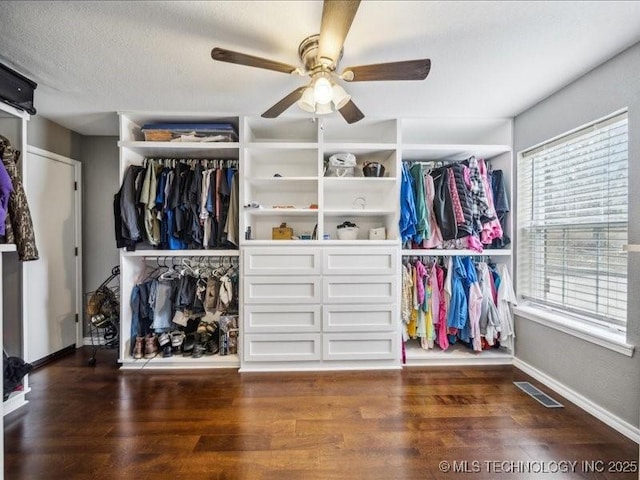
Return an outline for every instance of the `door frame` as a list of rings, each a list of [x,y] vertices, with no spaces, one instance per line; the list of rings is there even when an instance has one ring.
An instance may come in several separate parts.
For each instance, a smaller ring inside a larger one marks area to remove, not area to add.
[[[64,163],[73,167],[75,186],[74,197],[76,217],[75,221],[76,225],[75,242],[78,253],[76,257],[76,289],[75,308],[78,321],[76,323],[76,339],[75,344],[77,349],[83,346],[83,326],[84,322],[83,307],[82,258],[83,253],[82,246],[82,177],[81,162],[31,145],[27,145],[27,153],[38,155],[53,161]],[[27,290],[23,285],[28,285],[28,278],[25,269],[22,269],[23,286],[22,291],[23,328],[29,324],[25,321],[28,317],[29,306]],[[29,180],[24,173],[23,168],[23,183],[26,189]],[[26,154],[23,161],[28,161]],[[24,335],[28,335],[28,330],[25,330]]]

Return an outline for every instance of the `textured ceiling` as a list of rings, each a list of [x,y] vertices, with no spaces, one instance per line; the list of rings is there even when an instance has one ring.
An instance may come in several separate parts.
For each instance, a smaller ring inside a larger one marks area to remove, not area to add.
[[[0,1],[0,60],[36,81],[36,106],[38,114],[80,133],[90,135],[117,135],[117,111],[205,112],[259,114],[305,81],[302,77],[212,61],[209,52],[216,46],[298,65],[297,48],[301,39],[318,32],[323,4],[318,1],[160,1],[84,1],[60,1],[40,2]],[[427,57],[433,61],[430,76],[423,82],[370,82],[344,85],[367,116],[512,117],[591,69],[640,40],[640,2],[528,2],[486,2],[366,1],[361,4],[345,44],[342,66],[385,62]],[[284,114],[301,114],[295,105]]]

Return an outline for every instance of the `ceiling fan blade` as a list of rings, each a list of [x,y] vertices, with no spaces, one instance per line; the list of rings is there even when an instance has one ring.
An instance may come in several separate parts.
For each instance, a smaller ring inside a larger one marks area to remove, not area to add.
[[[214,60],[260,68],[291,74],[297,70],[298,68],[287,64],[259,57],[249,55],[216,47],[212,50],[211,55]]]
[[[351,99],[347,104],[340,109],[339,110],[340,113],[347,122],[347,123],[352,124],[364,118],[364,115],[355,104]]]
[[[342,74],[344,80],[353,82],[360,81],[413,80],[423,80],[428,76],[431,67],[431,63],[430,59],[413,60],[351,67],[346,68]],[[352,76],[348,73],[352,71]]]
[[[334,65],[338,62],[341,50],[361,0],[325,0],[323,6],[319,43],[318,57],[331,59]]]
[[[261,115],[264,118],[276,118],[286,110],[297,101],[300,99],[304,91],[307,87],[303,86],[293,91],[286,96],[266,111]]]

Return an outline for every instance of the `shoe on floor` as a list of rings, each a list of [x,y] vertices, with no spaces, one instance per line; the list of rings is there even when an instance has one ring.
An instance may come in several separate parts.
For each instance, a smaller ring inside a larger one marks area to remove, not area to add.
[[[160,347],[164,347],[165,345],[169,344],[171,339],[170,338],[169,333],[165,332],[162,332],[158,337],[158,342],[160,346]]]
[[[172,347],[177,349],[181,347],[184,340],[185,336],[184,332],[177,330],[172,332],[171,332],[170,336],[171,340],[171,343]]]
[[[169,344],[168,344],[163,347],[163,358],[173,357],[172,346]]]
[[[145,337],[137,336],[135,340],[135,343],[133,353],[133,358],[135,359],[139,359],[143,358],[144,352],[144,338]]]
[[[154,334],[148,334],[145,338],[145,351],[144,358],[149,359],[153,358],[157,355],[159,350],[157,340],[157,336]]]
[[[194,333],[190,333],[185,336],[184,341],[182,346],[183,350],[183,356],[187,357],[192,355],[194,347],[195,341],[195,335]]]

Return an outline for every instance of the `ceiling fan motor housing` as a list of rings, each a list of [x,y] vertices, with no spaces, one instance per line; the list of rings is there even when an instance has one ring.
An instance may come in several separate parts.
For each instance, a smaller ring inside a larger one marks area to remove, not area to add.
[[[318,57],[319,43],[320,34],[315,34],[304,39],[300,44],[298,50],[299,57],[307,72],[312,75],[320,71],[331,72],[335,71],[343,55],[343,49],[341,49],[339,56],[336,60],[324,57]]]

